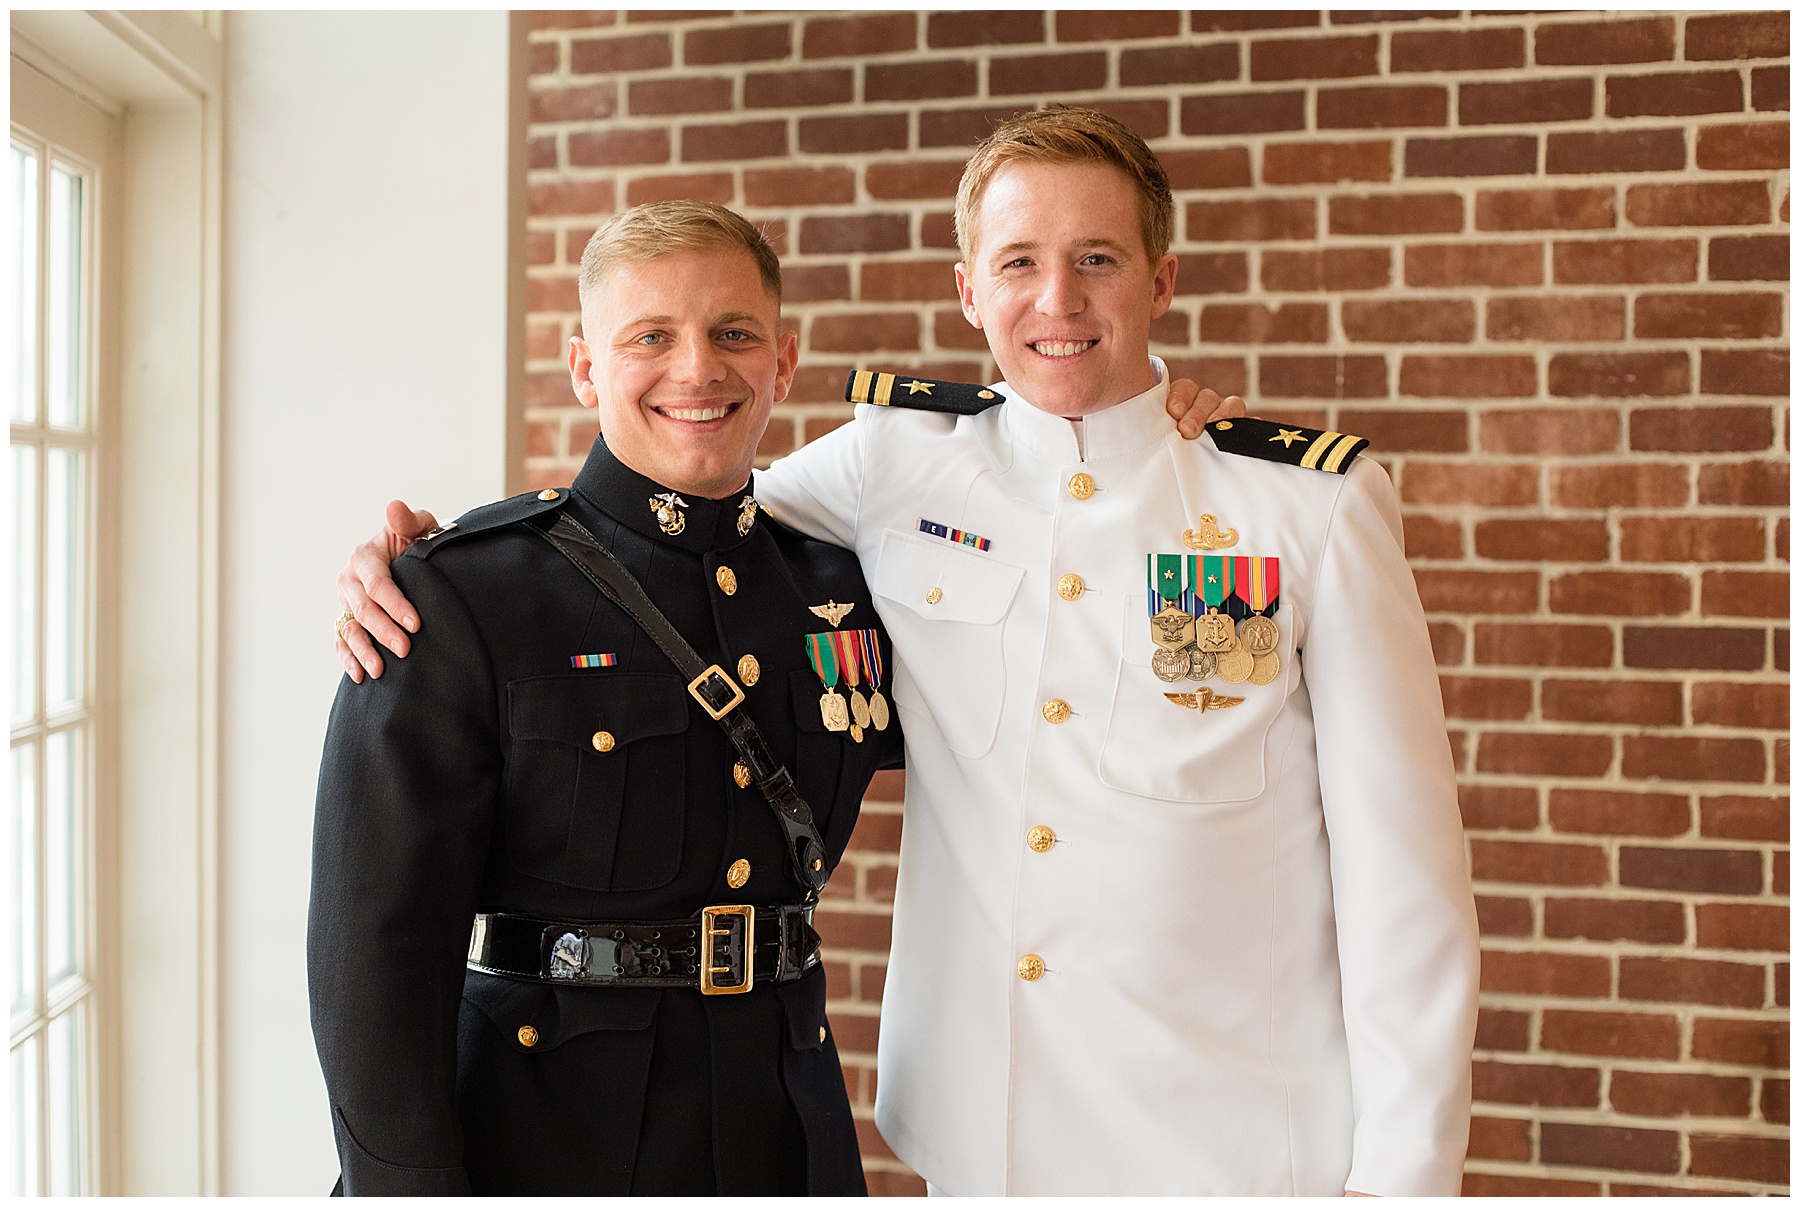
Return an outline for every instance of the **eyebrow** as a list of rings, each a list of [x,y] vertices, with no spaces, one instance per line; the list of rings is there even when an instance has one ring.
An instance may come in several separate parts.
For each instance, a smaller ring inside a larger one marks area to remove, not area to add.
[[[1127,245],[1111,238],[1103,237],[1095,237],[1079,240],[1074,244],[1078,248],[1105,248],[1117,251],[1128,251]],[[1041,245],[1036,241],[1021,240],[1006,245],[995,250],[992,254],[996,257],[1009,256],[1017,252],[1034,250]]]
[[[739,323],[761,323],[763,320],[753,313],[740,311],[727,313],[709,320],[709,326],[715,326]],[[627,321],[625,326],[634,326],[643,324],[660,325],[674,324],[677,320],[676,316],[663,314],[636,316]]]

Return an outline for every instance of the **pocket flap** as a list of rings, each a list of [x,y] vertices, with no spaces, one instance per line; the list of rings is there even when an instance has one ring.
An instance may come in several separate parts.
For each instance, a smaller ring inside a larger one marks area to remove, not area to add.
[[[1023,569],[950,544],[887,529],[883,536],[872,584],[874,593],[902,604],[925,618],[980,624],[995,624],[1003,618],[1023,576]],[[933,589],[937,591],[936,602],[928,602]]]
[[[530,1025],[539,1033],[533,1052],[548,1051],[575,1037],[597,1031],[632,1031],[646,1029],[654,1019],[660,994],[648,989],[573,989],[473,972],[466,976],[463,997],[506,1034],[514,1035],[520,1027]]]
[[[810,671],[791,671],[790,676],[790,688],[794,724],[799,731],[814,734],[824,734],[826,730],[818,701],[825,691],[824,685],[817,675]]]
[[[589,750],[594,733],[605,729],[621,745],[643,738],[683,733],[689,725],[688,698],[683,681],[674,676],[645,673],[621,673],[596,675],[559,675],[518,680],[507,683],[510,732],[514,738],[558,741]]]

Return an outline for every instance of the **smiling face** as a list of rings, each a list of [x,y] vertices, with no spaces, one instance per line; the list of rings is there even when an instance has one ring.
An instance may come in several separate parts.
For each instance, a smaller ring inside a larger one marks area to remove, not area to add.
[[[786,398],[797,363],[797,337],[779,330],[779,304],[766,289],[755,259],[747,252],[724,250],[685,252],[614,266],[583,307],[583,335],[570,340],[569,366],[575,391],[582,405],[596,409],[607,447],[627,466],[674,491],[722,499],[744,487],[774,404]]]
[[[996,171],[979,203],[976,244],[955,270],[964,315],[985,334],[1005,381],[1039,409],[1070,418],[1104,409],[1151,388],[1155,380],[1148,353],[1150,323],[1169,309],[1176,275],[1176,257],[1167,253],[1153,261],[1144,246],[1137,190],[1124,171],[1104,163],[1045,163],[1018,160]]]

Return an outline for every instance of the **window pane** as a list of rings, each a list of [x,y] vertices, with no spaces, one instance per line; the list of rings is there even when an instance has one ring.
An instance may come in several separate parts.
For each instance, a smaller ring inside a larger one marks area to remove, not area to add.
[[[48,1086],[49,1194],[62,1196],[83,1194],[82,1143],[82,1116],[85,1098],[83,1082],[81,1028],[85,1015],[85,1007],[78,1004],[51,1021],[48,1030]]]
[[[14,144],[10,156],[9,199],[18,217],[9,245],[6,325],[9,361],[14,368],[12,419],[33,423],[37,417],[38,211],[38,183],[39,161],[36,153]]]
[[[10,1015],[16,1027],[22,1015],[34,1013],[37,999],[38,927],[36,862],[37,844],[36,742],[12,747],[12,795],[6,835],[6,868],[10,883],[7,898],[11,904],[13,961]]]
[[[37,571],[38,502],[38,456],[35,446],[13,444],[11,461],[15,522],[8,531],[12,548],[6,561],[12,572],[10,603],[13,619],[13,724],[28,723],[37,713],[38,648],[36,628],[39,581]]]
[[[45,663],[45,709],[54,712],[82,703],[83,695],[81,652],[83,646],[81,516],[83,454],[76,450],[54,448],[48,449],[45,540],[45,607],[43,643]]]
[[[44,872],[45,952],[48,978],[52,993],[63,982],[79,973],[80,918],[78,894],[86,878],[81,875],[83,847],[80,825],[83,770],[80,729],[52,734],[44,744]]]
[[[12,1050],[9,1062],[12,1087],[12,1169],[11,1190],[15,1196],[34,1196],[40,1193],[39,1167],[40,1157],[40,1118],[38,1060],[38,1037],[34,1035]]]
[[[81,402],[84,343],[82,325],[84,293],[82,254],[83,249],[82,180],[60,165],[52,165],[49,180],[47,267],[45,314],[45,358],[46,390],[49,422],[55,426],[78,427],[83,419]]]

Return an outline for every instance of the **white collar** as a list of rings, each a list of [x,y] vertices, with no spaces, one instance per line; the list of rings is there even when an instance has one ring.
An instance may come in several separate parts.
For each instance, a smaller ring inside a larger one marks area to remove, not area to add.
[[[1004,382],[993,387],[1005,397],[1001,416],[1010,440],[1043,457],[1057,462],[1098,461],[1132,452],[1165,439],[1175,426],[1166,409],[1169,380],[1166,364],[1153,355],[1150,359],[1156,381],[1148,390],[1104,409],[1081,417],[1082,432],[1079,438],[1071,420],[1041,411]]]

